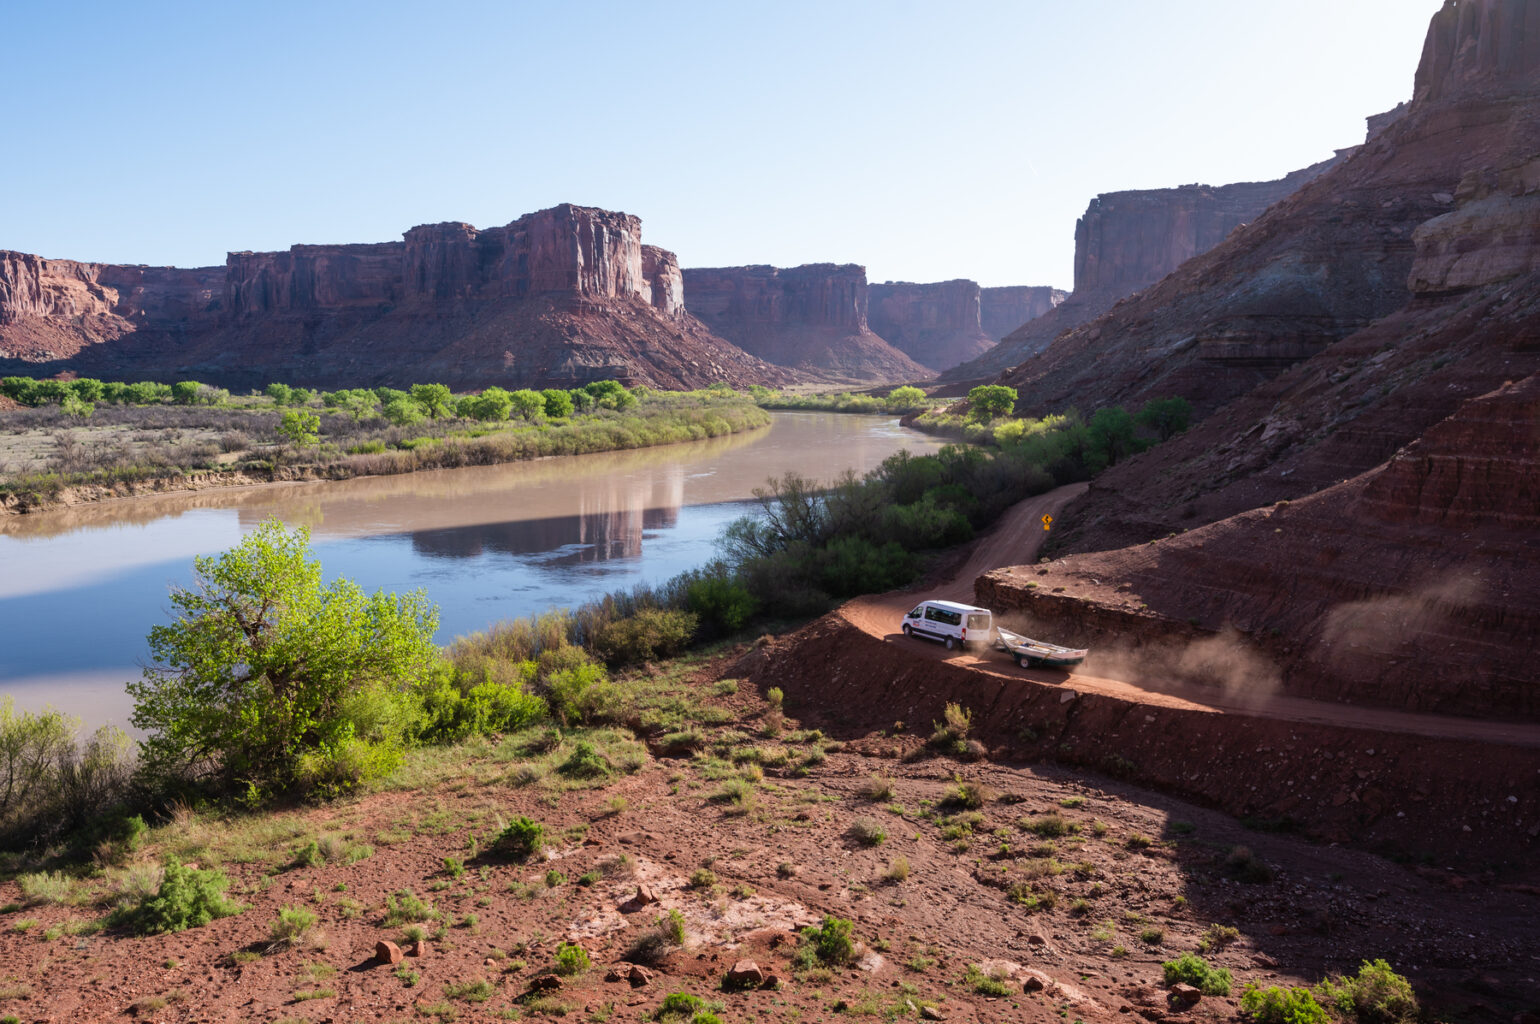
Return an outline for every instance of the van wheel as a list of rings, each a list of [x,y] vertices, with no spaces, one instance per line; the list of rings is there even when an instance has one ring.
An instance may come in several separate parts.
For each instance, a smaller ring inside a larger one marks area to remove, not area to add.
[[[912,631],[909,624],[905,623],[902,627],[902,633],[907,638],[912,637]]]
[[[948,650],[953,650],[957,644],[953,637],[948,636],[945,640],[945,648]]]

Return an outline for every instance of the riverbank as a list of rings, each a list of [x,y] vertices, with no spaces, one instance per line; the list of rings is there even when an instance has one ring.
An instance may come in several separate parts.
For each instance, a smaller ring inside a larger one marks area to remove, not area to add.
[[[483,423],[449,418],[403,426],[380,420],[361,424],[348,415],[327,416],[313,444],[299,445],[260,441],[276,430],[277,413],[271,409],[177,407],[105,409],[99,422],[74,420],[50,409],[12,409],[0,423],[11,428],[0,449],[0,514],[19,515],[127,496],[282,482],[328,481],[497,464],[552,456],[628,450],[724,436],[767,427],[771,415],[733,392],[705,391],[682,393],[642,392],[627,411],[602,409],[552,420]],[[30,472],[16,467],[39,463],[43,466]]]

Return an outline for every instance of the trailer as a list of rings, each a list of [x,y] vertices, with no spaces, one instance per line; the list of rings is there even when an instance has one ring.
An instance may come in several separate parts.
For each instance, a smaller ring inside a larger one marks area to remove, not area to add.
[[[1037,668],[1041,667],[1065,669],[1081,664],[1088,655],[1088,650],[1068,648],[1037,640],[997,627],[995,647],[1012,655],[1021,668]]]

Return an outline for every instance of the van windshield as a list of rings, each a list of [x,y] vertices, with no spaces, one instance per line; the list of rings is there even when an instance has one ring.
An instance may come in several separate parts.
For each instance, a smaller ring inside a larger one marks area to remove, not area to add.
[[[990,615],[974,613],[969,615],[967,628],[981,630],[989,628],[990,624]]]

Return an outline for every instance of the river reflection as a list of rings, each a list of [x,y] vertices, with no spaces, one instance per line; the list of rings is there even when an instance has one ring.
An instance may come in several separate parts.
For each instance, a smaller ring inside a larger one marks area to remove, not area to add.
[[[329,483],[284,484],[128,499],[0,521],[0,692],[33,709],[51,703],[88,720],[126,725],[129,704],[120,684],[139,675],[148,628],[169,618],[168,587],[190,583],[192,557],[226,550],[268,516],[308,526],[327,579],[348,576],[367,590],[425,590],[441,610],[441,643],[497,621],[575,604],[639,584],[654,584],[708,561],[724,525],[757,509],[752,490],[789,471],[828,481],[847,469],[865,472],[899,449],[933,451],[937,443],[888,419],[834,414],[780,413],[768,429],[726,438],[651,449]]]

